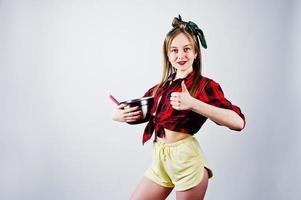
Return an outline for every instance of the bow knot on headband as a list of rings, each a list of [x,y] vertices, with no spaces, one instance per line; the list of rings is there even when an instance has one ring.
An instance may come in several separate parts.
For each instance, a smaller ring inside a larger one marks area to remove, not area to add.
[[[186,31],[193,33],[196,37],[198,37],[201,43],[202,47],[206,49],[207,47],[207,46],[203,31],[193,22],[191,21],[188,22],[182,21],[182,18],[179,14],[178,18],[176,17],[174,18],[172,23],[173,29],[170,31],[169,31],[167,35],[168,35],[172,32],[177,28],[182,28]]]

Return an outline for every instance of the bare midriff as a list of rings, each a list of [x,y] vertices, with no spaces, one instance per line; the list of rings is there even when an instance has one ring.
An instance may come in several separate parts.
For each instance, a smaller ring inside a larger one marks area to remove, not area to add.
[[[179,141],[190,136],[191,136],[191,134],[179,132],[173,131],[166,129],[164,129],[165,133],[165,137],[162,138],[158,137],[157,136],[157,140],[162,143],[170,143]]]

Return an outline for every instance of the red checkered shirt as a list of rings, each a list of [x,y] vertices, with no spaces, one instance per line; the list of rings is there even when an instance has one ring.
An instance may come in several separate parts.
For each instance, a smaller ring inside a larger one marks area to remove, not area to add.
[[[188,133],[192,135],[198,132],[207,119],[208,118],[190,110],[176,110],[171,106],[170,101],[170,97],[172,92],[181,92],[182,90],[181,82],[184,80],[186,86],[189,90],[195,77],[195,73],[193,71],[185,77],[186,78],[173,80],[175,76],[173,73],[162,87],[158,89],[157,93],[154,97],[154,102],[153,106],[151,110],[151,116],[145,128],[143,136],[143,144],[149,140],[152,136],[153,132],[156,134],[155,139],[156,141],[156,137],[164,137],[165,133],[163,128],[170,130],[178,132]],[[224,96],[224,94],[219,84],[211,79],[206,77],[202,76],[200,80],[199,86],[195,93],[194,97],[208,104],[222,108],[230,109],[237,113],[244,121],[245,125],[245,118],[240,109],[240,108],[233,104],[228,100]],[[156,86],[154,86],[145,93],[144,97],[148,96],[152,96],[153,91]]]

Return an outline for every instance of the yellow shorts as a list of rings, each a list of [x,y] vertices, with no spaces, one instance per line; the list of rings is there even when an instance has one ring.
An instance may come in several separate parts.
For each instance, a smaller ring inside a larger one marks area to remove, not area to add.
[[[204,172],[204,168],[206,168],[210,179],[213,175],[211,170],[207,167],[207,163],[203,153],[197,140],[192,136],[191,136],[174,143],[166,143],[154,142],[153,151],[153,160],[151,165],[144,175],[146,177],[158,184],[164,187],[175,188],[176,191],[183,191],[191,188],[199,184],[203,178]]]

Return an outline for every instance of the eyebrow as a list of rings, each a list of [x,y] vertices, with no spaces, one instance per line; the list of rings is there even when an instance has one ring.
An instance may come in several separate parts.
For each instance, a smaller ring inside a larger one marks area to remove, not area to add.
[[[191,46],[192,48],[192,45],[191,44],[187,44],[185,45],[184,46],[184,47]],[[169,47],[172,48],[177,48],[179,47],[173,46]]]

